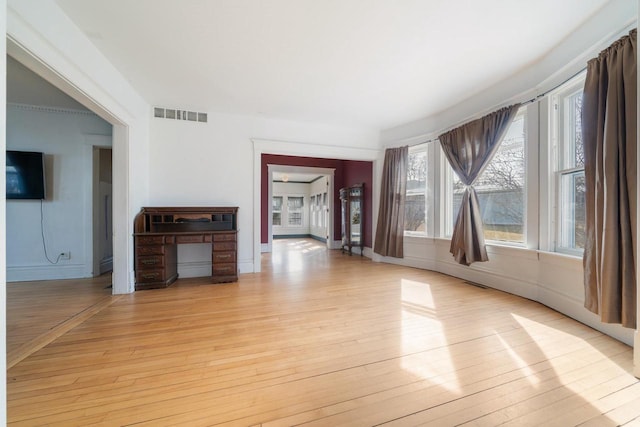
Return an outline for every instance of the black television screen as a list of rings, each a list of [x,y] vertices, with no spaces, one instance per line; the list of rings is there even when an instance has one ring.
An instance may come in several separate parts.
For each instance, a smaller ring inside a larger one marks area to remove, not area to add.
[[[39,152],[6,151],[6,199],[45,199],[44,169],[44,158],[43,153]]]

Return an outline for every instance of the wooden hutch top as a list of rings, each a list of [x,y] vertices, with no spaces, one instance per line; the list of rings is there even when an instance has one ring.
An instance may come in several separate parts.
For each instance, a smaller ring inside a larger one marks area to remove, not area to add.
[[[237,207],[144,207],[136,216],[134,222],[134,234],[149,234],[198,233],[218,231],[237,231]]]

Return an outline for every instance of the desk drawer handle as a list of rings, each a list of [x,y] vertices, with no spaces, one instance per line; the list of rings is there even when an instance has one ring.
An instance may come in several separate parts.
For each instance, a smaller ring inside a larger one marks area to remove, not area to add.
[[[218,255],[217,258],[222,259],[227,259],[231,258],[231,255],[230,254],[227,254],[223,255]]]
[[[146,259],[141,261],[141,263],[145,265],[153,265],[158,264],[159,260],[157,259]]]
[[[219,271],[229,271],[233,269],[233,267],[229,266],[225,266],[227,267],[217,267],[216,270]]]
[[[144,279],[152,279],[157,277],[158,275],[157,273],[154,273],[150,274],[143,274],[142,277]]]

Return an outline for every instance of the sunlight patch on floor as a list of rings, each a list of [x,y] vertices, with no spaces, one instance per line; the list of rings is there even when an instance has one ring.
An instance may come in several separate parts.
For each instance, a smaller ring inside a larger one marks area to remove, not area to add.
[[[410,355],[401,359],[401,368],[421,378],[429,380],[435,384],[457,393],[462,392],[458,379],[455,374],[456,368],[449,352],[442,324],[437,318],[437,310],[429,284],[405,279],[401,279],[401,298],[402,316],[401,320],[402,336],[402,350],[404,355]],[[425,353],[426,348],[431,348],[436,350]]]
[[[513,363],[519,370],[523,372],[523,377],[527,379],[530,384],[535,387],[540,384],[540,379],[536,376],[534,371],[530,367],[528,362],[521,357],[509,344],[503,337],[497,334],[498,339],[503,347],[506,351],[513,361]]]
[[[306,260],[311,256],[325,252],[327,249],[325,244],[321,242],[309,239],[277,239],[273,241],[273,248],[271,258],[272,265],[279,271],[296,272],[304,270]]]

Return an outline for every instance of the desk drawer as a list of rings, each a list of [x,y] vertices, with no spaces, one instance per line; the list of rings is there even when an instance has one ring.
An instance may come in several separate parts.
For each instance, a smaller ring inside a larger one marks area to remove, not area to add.
[[[215,242],[232,241],[236,242],[236,234],[234,233],[227,233],[225,234],[214,234],[213,237],[213,241]]]
[[[229,263],[215,264],[215,262],[212,266],[212,275],[215,276],[226,275],[224,276],[237,275],[236,267],[236,263]]]
[[[216,242],[215,239],[213,244],[212,244],[214,253],[215,252],[222,251],[235,251],[236,249],[236,242]]]
[[[212,255],[212,261],[214,264],[219,263],[228,263],[235,262],[236,258],[236,253],[234,252],[214,252]]]
[[[164,236],[136,236],[136,241],[137,245],[156,245],[160,244],[160,245],[164,243]]]
[[[138,283],[161,282],[165,281],[165,274],[164,269],[153,269],[149,270],[143,270],[137,271],[136,276],[136,282]]]
[[[201,243],[205,242],[204,236],[202,235],[176,235],[176,243],[178,244],[191,243]]]
[[[139,256],[137,262],[136,270],[142,270],[146,268],[160,267],[164,266],[164,256],[158,255],[154,255],[150,256]]]
[[[137,256],[148,255],[160,255],[164,254],[165,249],[163,245],[157,245],[153,246],[139,246],[136,248],[137,254]]]

